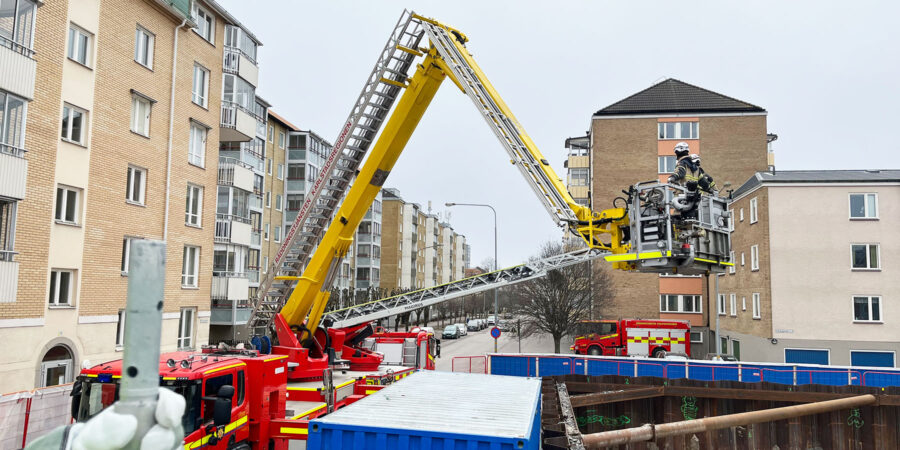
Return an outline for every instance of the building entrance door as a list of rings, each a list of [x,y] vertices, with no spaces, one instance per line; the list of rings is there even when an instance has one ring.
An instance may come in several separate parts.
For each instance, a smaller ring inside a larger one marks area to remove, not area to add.
[[[41,364],[41,387],[53,386],[67,383],[72,381],[73,373],[73,357],[70,351],[64,346],[59,345],[50,349],[44,357]]]

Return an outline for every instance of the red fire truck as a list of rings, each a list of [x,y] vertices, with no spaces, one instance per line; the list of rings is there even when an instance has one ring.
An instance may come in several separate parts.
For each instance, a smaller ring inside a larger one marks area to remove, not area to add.
[[[576,354],[618,356],[645,356],[660,357],[665,352],[683,353],[690,356],[690,323],[685,321],[662,320],[621,319],[623,320],[584,320],[579,322],[574,345],[570,347]]]
[[[333,365],[324,379],[296,382],[287,379],[291,364],[288,355],[262,354],[255,350],[208,347],[199,352],[173,352],[160,355],[160,386],[175,391],[186,399],[186,409],[181,421],[185,434],[185,449],[287,449],[288,440],[306,440],[308,421],[354,402],[420,369],[433,370],[439,347],[432,333],[415,329],[409,332],[377,332],[365,338],[359,346],[361,350],[385,354],[384,364],[365,371],[355,371],[348,365]],[[82,370],[73,388],[72,416],[79,421],[87,420],[117,400],[123,360],[115,360]]]

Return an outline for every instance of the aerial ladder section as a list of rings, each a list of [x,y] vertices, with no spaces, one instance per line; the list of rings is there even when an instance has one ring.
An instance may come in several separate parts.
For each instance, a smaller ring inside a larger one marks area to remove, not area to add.
[[[273,308],[264,316],[256,313],[255,325],[273,321],[280,341],[290,340],[304,348],[326,347],[321,334],[317,335],[330,294],[329,290],[361,220],[378,193],[445,77],[469,96],[528,183],[557,224],[567,228],[586,242],[584,250],[404,295],[329,313],[331,326],[344,326],[432,304],[460,295],[535,278],[553,269],[603,256],[617,269],[664,273],[698,273],[721,272],[729,263],[728,216],[723,199],[707,195],[698,214],[673,217],[674,206],[686,204],[685,198],[691,193],[680,187],[656,183],[632,186],[618,207],[596,212],[574,201],[561,181],[465,48],[467,38],[460,31],[424,17],[405,11],[373,73],[377,80],[370,77],[321,174],[331,180],[344,170],[332,159],[345,159],[348,148],[361,158],[383,121],[384,125],[353,185],[347,190],[348,178],[341,178],[336,188],[316,187],[330,193],[329,201],[346,197],[332,219],[312,215],[319,194],[311,191],[289,234],[317,219],[322,238],[306,264],[302,264],[311,247],[299,245],[293,235],[277,256],[292,255],[293,271],[280,269],[285,266],[277,257],[274,262],[280,273],[271,277],[272,287],[262,294],[262,305]],[[356,110],[376,98],[392,101],[399,95],[392,112],[366,117]],[[404,62],[388,72],[381,70],[385,59],[399,58]],[[406,79],[401,69],[421,57],[413,75]],[[353,131],[351,144],[346,144],[347,133],[365,126],[365,133]],[[359,160],[347,161],[345,168],[359,166]],[[428,48],[418,46],[425,36],[430,40]],[[377,85],[374,92],[368,90],[373,83]],[[302,276],[295,271],[303,265]]]

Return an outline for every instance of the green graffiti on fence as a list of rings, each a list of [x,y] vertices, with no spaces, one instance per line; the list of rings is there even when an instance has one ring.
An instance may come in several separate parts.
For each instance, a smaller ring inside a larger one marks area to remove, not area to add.
[[[631,423],[631,419],[625,415],[621,415],[617,417],[608,417],[594,414],[594,415],[580,416],[576,418],[579,426],[584,426],[588,424],[597,423],[601,424],[602,427],[615,428],[623,427]]]
[[[861,417],[859,408],[854,408],[856,409],[852,409],[850,415],[847,420],[847,424],[858,429],[864,425],[864,421]]]
[[[696,405],[696,398],[692,396],[682,397],[682,402],[681,411],[683,415],[684,420],[693,420],[697,418],[697,414],[699,409]]]

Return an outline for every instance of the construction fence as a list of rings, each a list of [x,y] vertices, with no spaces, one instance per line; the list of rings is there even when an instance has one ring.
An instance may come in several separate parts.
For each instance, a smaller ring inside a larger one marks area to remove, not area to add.
[[[68,384],[0,395],[0,450],[15,449],[20,449],[57,427],[69,424],[71,420],[71,399],[72,383]]]
[[[879,387],[900,386],[900,370],[889,368],[856,367],[744,362],[727,362],[699,360],[673,360],[645,358],[547,354],[487,354],[483,373],[502,375],[537,377],[576,374],[589,375],[649,376],[672,379],[687,379],[709,381],[769,382],[788,385],[800,385],[813,384],[837,386],[862,386]],[[479,367],[478,363],[472,363],[474,357],[458,357],[453,359],[453,371],[476,372]]]

